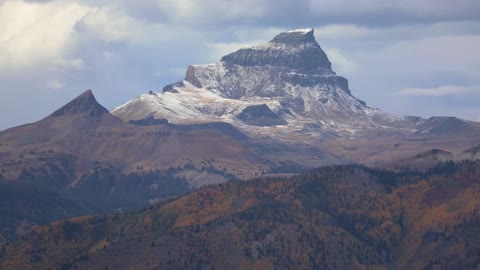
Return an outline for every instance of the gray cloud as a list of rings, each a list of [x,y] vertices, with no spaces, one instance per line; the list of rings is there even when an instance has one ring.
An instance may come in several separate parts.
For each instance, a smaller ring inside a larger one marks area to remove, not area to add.
[[[384,0],[361,0],[357,1],[335,0],[243,0],[239,1],[209,0],[200,1],[192,0],[139,0],[135,1],[125,0],[77,0],[77,2],[92,6],[106,6],[120,8],[128,15],[152,22],[166,22],[186,25],[218,28],[218,23],[222,23],[222,27],[243,24],[267,26],[275,25],[279,27],[295,27],[295,25],[309,25],[343,23],[350,23],[373,26],[389,26],[398,24],[460,20],[479,20],[478,11],[480,7],[480,2],[473,0],[461,0],[457,1],[443,0],[425,0],[421,1],[411,0],[396,1]],[[31,0],[27,2],[47,3],[55,0]]]
[[[480,84],[480,58],[476,51],[480,44],[480,20],[477,13],[480,8],[480,2],[467,0],[461,1],[434,0],[418,1],[393,1],[369,0],[359,1],[309,0],[293,1],[289,0],[239,1],[208,0],[204,1],[180,0],[131,0],[14,1],[0,1],[0,95],[0,129],[40,119],[84,90],[91,87],[101,103],[110,109],[148,90],[158,91],[165,85],[183,78],[183,72],[189,64],[217,61],[221,55],[245,45],[250,45],[269,40],[278,32],[294,28],[315,27],[317,40],[329,55],[337,72],[349,79],[353,93],[372,106],[400,114],[419,114],[423,116],[450,114],[478,120],[478,94],[474,91],[456,91],[446,96],[397,95],[403,89],[434,89],[452,85],[464,90]],[[28,20],[15,20],[15,15],[26,12]]]

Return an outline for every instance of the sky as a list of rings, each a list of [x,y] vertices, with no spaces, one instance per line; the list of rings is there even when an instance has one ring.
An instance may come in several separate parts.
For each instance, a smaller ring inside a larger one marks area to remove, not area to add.
[[[370,106],[396,115],[443,116],[455,116],[480,122],[480,1],[476,0],[356,0],[201,0],[5,0],[0,0],[0,130],[19,125],[40,120],[87,89],[92,89],[98,101],[107,108],[111,109],[141,94],[151,91],[160,92],[165,85],[184,79],[187,66],[191,64],[204,64],[216,62],[224,55],[240,48],[269,41],[278,33],[296,28],[314,28],[316,39],[330,59],[337,74],[347,78],[353,95],[363,100]]]

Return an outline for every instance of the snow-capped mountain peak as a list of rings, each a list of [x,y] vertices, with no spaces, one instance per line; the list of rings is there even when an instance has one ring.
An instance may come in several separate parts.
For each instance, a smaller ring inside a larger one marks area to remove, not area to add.
[[[307,34],[312,33],[313,35],[314,29],[312,28],[306,28],[302,29],[293,29],[286,32],[289,33],[298,33]]]
[[[158,118],[165,118],[174,123],[182,123],[220,121],[229,122],[251,135],[267,135],[285,139],[297,136],[301,130],[303,137],[335,136],[346,137],[355,137],[367,132],[382,129],[404,132],[412,132],[413,122],[405,118],[389,115],[368,107],[365,103],[352,95],[346,79],[336,74],[331,68],[331,63],[325,53],[315,39],[313,29],[298,29],[280,33],[270,41],[257,46],[242,48],[223,57],[217,63],[202,65],[192,65],[188,67],[185,80],[165,87],[164,92],[141,96],[113,110],[112,113],[126,120],[136,120],[151,116]]]

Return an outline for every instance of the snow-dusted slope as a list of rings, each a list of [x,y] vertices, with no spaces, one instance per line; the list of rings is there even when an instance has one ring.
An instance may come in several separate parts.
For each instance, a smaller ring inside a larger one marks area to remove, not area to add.
[[[349,90],[347,80],[333,72],[327,56],[315,40],[312,29],[301,29],[281,33],[265,44],[241,49],[225,56],[217,63],[205,65],[193,65],[188,67],[185,80],[165,87],[164,93],[154,93],[142,95],[112,110],[113,114],[125,120],[135,120],[153,116],[157,118],[165,118],[174,123],[182,123],[223,121],[231,123],[253,136],[269,135],[283,139],[296,139],[300,135],[304,139],[328,136],[350,138],[378,132],[414,133],[417,122],[422,119],[399,117],[383,113],[369,107],[362,101],[354,97]],[[263,108],[263,114],[259,111],[258,121],[253,120],[245,121],[239,116],[246,110],[251,112],[253,108]],[[266,121],[267,115],[276,119],[270,123]],[[270,110],[257,106],[266,104]],[[261,126],[254,124],[262,122]]]
[[[266,104],[271,108],[281,108],[279,101],[266,98],[252,98],[248,100],[241,100],[222,97],[222,96],[203,88],[197,88],[187,81],[183,81],[180,88],[179,83],[172,90],[161,93],[152,93],[142,95],[112,110],[113,113],[126,120],[141,119],[151,116],[158,118],[164,118],[174,123],[183,124],[217,121],[235,122],[235,116],[248,106],[262,104]]]

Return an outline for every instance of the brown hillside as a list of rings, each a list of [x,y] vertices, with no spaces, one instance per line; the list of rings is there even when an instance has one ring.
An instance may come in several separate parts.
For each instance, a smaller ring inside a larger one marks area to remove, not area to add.
[[[480,230],[480,164],[472,162],[444,163],[425,173],[411,172],[391,172],[356,166],[327,167],[290,179],[270,178],[211,186],[175,200],[135,213],[105,217],[86,217],[52,224],[38,229],[22,239],[5,247],[1,254],[0,265],[2,269],[192,269],[476,269],[480,262]]]

